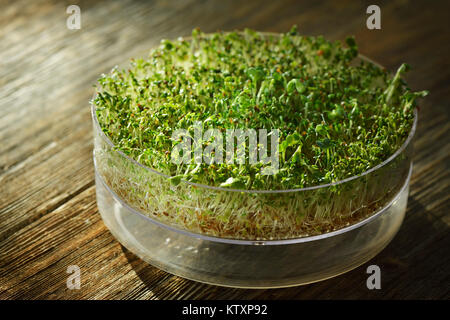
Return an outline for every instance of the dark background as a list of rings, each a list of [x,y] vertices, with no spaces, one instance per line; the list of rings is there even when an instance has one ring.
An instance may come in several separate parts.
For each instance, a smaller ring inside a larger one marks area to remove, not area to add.
[[[450,72],[449,1],[242,1],[75,1],[0,1],[0,299],[83,299],[87,298],[192,299],[210,298],[233,299],[331,299],[448,299],[450,278],[449,197],[449,94]],[[88,102],[94,91],[92,86],[100,74],[157,44],[162,39],[188,35],[195,26],[206,32],[235,29],[252,28],[262,31],[283,32],[288,30],[295,23],[304,35],[323,35],[330,40],[343,39],[348,35],[355,35],[361,52],[393,71],[404,61],[413,66],[407,78],[411,88],[415,90],[427,89],[432,93],[420,105],[419,124],[415,143],[416,151],[408,208],[404,224],[389,246],[368,263],[344,275],[315,284],[285,289],[249,290],[216,287],[182,279],[159,270],[145,263],[118,243],[103,224],[96,206],[92,156],[92,133]],[[366,286],[366,267],[373,263],[381,267],[382,290],[368,290]],[[366,7],[375,3],[381,7],[381,30],[367,30],[366,25]],[[81,7],[81,30],[68,30],[66,26],[66,7],[75,3]],[[78,265],[81,269],[81,290],[71,290],[66,287],[68,265]]]

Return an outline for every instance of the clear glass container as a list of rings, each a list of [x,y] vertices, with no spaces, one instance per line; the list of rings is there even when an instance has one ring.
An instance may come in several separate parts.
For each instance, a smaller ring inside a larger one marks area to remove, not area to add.
[[[417,111],[408,137],[401,147],[387,160],[358,176],[354,176],[331,184],[291,190],[241,190],[208,186],[182,181],[176,186],[171,183],[168,176],[143,165],[116,149],[111,141],[102,131],[96,115],[95,104],[91,105],[94,133],[94,159],[97,202],[100,214],[109,230],[124,246],[147,262],[165,271],[185,278],[217,285],[247,288],[268,288],[294,286],[323,280],[346,272],[368,261],[383,249],[392,239],[400,227],[406,210],[412,166],[412,142],[417,123]]]
[[[174,187],[164,175],[142,165],[114,148],[112,143],[101,130],[95,114],[95,110],[92,106],[92,114],[94,125],[94,159],[97,201],[100,214],[109,230],[124,246],[147,262],[170,273],[189,279],[217,285],[250,288],[267,288],[293,286],[323,280],[348,271],[366,262],[378,253],[391,241],[402,223],[406,209],[412,165],[411,158],[412,141],[417,121],[417,113],[409,136],[401,148],[386,161],[361,175],[344,180],[334,184],[302,189],[267,192],[232,190],[195,185],[186,182]],[[250,198],[265,202],[270,201],[280,209],[275,212],[282,212],[284,207],[291,205],[299,199],[316,199],[317,203],[356,199],[353,204],[348,203],[348,213],[356,211],[366,212],[362,219],[339,229],[315,235],[295,238],[283,238],[280,232],[280,239],[237,239],[211,236],[205,232],[189,230],[176,220],[176,208],[185,206],[193,192],[198,206],[192,209],[192,214],[208,206],[217,198],[231,198],[244,204]],[[370,199],[381,199],[382,205],[372,208]],[[159,207],[168,208],[168,201],[174,212],[159,212]],[[368,197],[357,197],[364,192]],[[164,191],[171,195],[168,199]],[[341,192],[335,192],[337,187]]]

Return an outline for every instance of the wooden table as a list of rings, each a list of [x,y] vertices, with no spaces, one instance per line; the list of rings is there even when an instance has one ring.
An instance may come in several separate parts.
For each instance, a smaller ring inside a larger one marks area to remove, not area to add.
[[[449,121],[450,47],[448,14],[450,10],[449,1],[395,1],[377,2],[381,9],[381,30],[368,30],[366,26],[368,4],[355,1],[191,1],[55,1],[0,1],[0,299],[268,299],[391,299],[430,299],[449,298],[450,239],[449,234]],[[428,89],[432,94],[420,105],[420,117],[416,143],[415,163],[406,219],[398,234],[389,246],[368,263],[344,275],[319,283],[286,289],[250,290],[217,287],[186,280],[166,273],[145,263],[119,244],[105,227],[97,211],[92,158],[92,129],[88,103],[94,91],[92,87],[99,75],[136,54],[155,45],[162,39],[187,35],[197,26],[206,32],[250,27],[261,31],[286,32],[292,24],[298,24],[301,32],[307,35],[323,35],[330,39],[343,39],[350,34],[355,34],[361,52],[393,70],[405,61],[414,67],[408,76],[409,85],[416,90]],[[381,267],[382,290],[368,290],[366,286],[366,267],[373,263]],[[81,9],[81,30],[69,30],[66,26],[66,7],[76,3]],[[81,290],[69,290],[66,285],[68,265],[79,265],[81,272]]]

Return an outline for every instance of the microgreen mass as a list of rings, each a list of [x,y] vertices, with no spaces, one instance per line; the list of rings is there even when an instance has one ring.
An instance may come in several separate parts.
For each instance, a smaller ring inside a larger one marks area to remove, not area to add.
[[[321,37],[300,36],[294,27],[287,33],[277,36],[266,35],[250,30],[239,32],[204,34],[197,29],[193,31],[191,40],[181,39],[173,41],[163,40],[160,46],[152,50],[146,59],[133,60],[128,70],[115,69],[99,78],[95,101],[96,112],[101,128],[118,149],[143,164],[173,177],[170,182],[177,184],[182,180],[216,186],[250,189],[276,190],[306,187],[333,182],[360,174],[387,159],[403,144],[411,129],[417,97],[425,96],[427,92],[411,92],[402,78],[408,67],[403,63],[394,76],[370,62],[357,60],[358,51],[355,40],[349,37],[344,46],[340,41],[330,42]],[[171,162],[171,152],[176,141],[170,140],[174,130],[185,129],[192,133],[196,121],[202,121],[204,131],[210,128],[223,130],[235,128],[280,129],[280,169],[275,175],[259,175],[262,164],[217,164],[213,165],[192,163],[177,165]]]

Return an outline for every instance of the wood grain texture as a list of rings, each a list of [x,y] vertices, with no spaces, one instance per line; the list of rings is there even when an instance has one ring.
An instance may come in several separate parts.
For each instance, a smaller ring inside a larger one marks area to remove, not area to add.
[[[346,1],[167,1],[0,1],[0,299],[337,299],[450,299],[449,141],[450,47],[448,15],[450,4],[443,1],[410,1],[406,0],[379,2],[382,12],[382,30],[368,30],[365,25],[368,2]],[[309,35],[323,34],[328,40],[343,39],[350,34],[355,34],[361,52],[392,70],[405,61],[414,67],[407,78],[412,89],[430,89],[431,95],[422,103],[416,141],[415,163],[407,214],[402,228],[388,247],[368,263],[344,275],[319,283],[286,289],[250,290],[217,287],[186,280],[166,273],[145,263],[119,244],[104,226],[96,207],[92,157],[92,133],[88,102],[94,91],[92,86],[99,75],[136,54],[155,45],[163,38],[173,38],[189,34],[192,28],[199,27],[206,32],[246,28],[276,32],[288,30],[292,24],[298,24],[302,33]],[[366,289],[366,267],[371,264],[380,265],[382,272],[382,289],[373,291]],[[65,8],[71,4],[80,5],[82,22],[81,30],[67,30]],[[81,268],[81,290],[67,290],[67,266],[75,264]]]

